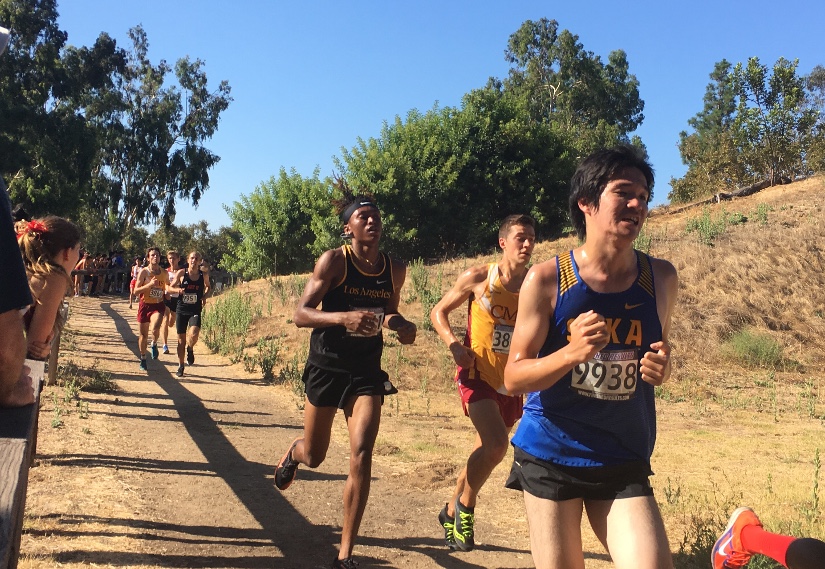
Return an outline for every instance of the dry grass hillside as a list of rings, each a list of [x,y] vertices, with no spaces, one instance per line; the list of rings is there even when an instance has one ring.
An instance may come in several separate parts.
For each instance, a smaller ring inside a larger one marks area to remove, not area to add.
[[[733,508],[746,502],[759,510],[770,529],[825,538],[825,518],[820,487],[822,454],[825,450],[825,259],[825,178],[817,177],[732,201],[670,213],[665,208],[652,213],[637,248],[672,262],[680,273],[680,291],[672,329],[674,373],[671,381],[659,390],[660,433],[654,460],[654,481],[680,567],[705,566],[703,555]],[[388,401],[376,454],[397,466],[397,473],[411,484],[447,496],[473,434],[462,416],[452,383],[453,362],[434,331],[422,330],[414,346],[402,346],[386,335],[385,367],[402,392]],[[279,277],[247,283],[236,288],[259,313],[246,339],[245,355],[251,367],[259,357],[256,345],[261,338],[277,341],[276,383],[294,391],[296,405],[301,406],[299,377],[310,334],[293,326],[290,313],[308,275]],[[411,264],[402,297],[402,312],[422,328],[429,305],[466,267],[496,259],[491,255],[428,266]],[[576,245],[572,237],[536,245],[534,263],[545,260]],[[519,500],[510,500],[500,508],[521,517]],[[462,315],[454,314],[452,324],[459,329],[464,324]],[[496,472],[495,485],[506,475]]]

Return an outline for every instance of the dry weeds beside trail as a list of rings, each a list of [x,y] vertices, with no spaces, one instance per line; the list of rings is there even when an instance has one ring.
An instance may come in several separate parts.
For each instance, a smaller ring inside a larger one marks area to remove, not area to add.
[[[305,568],[328,567],[336,552],[340,529],[341,495],[348,455],[342,424],[338,424],[326,463],[316,471],[300,470],[298,481],[284,495],[272,487],[272,465],[300,430],[301,416],[287,389],[268,386],[200,346],[196,348],[196,363],[181,381],[175,378],[176,357],[171,354],[149,362],[149,375],[138,371],[135,313],[124,300],[113,298],[73,298],[70,323],[75,345],[61,354],[61,360],[110,373],[120,389],[115,393],[80,395],[84,407],[88,401],[88,418],[76,401],[65,400],[65,387],[46,387],[41,412],[37,465],[31,472],[20,567],[182,567]],[[453,473],[426,486],[410,484],[410,473],[400,473],[377,457],[372,492],[356,553],[364,567],[530,568],[524,524],[504,518],[501,529],[490,524],[480,526],[490,540],[471,554],[450,555],[444,547],[434,520],[440,498],[447,496]],[[55,417],[64,423],[58,429],[51,425]]]

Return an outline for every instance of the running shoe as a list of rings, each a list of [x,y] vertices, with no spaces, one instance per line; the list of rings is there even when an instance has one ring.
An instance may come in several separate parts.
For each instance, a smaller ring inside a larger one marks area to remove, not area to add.
[[[447,512],[447,506],[446,503],[444,507],[438,515],[438,520],[444,530],[445,536],[445,544],[451,549],[456,549],[457,547],[454,532],[455,518],[449,516]]]
[[[157,346],[155,343],[152,343],[151,348],[151,355],[152,359],[157,359],[159,354]]]
[[[167,345],[165,343],[162,348],[162,353],[165,354],[169,354],[169,350]]]
[[[336,558],[332,565],[332,569],[357,569],[358,565],[351,556],[348,558],[343,560]]]
[[[187,353],[187,364],[189,365],[193,365],[195,360],[193,349],[190,345],[186,347]]]
[[[184,366],[182,363],[178,368],[176,372],[176,376],[179,377],[183,377],[184,375]]]
[[[300,438],[296,438],[292,443],[286,453],[278,464],[275,470],[275,486],[280,490],[286,490],[291,484],[295,477],[299,463],[292,458],[292,453]]]
[[[148,371],[147,361],[145,358],[141,358],[140,361],[140,369],[144,371]]]
[[[471,551],[474,547],[474,508],[467,507],[461,504],[460,499],[457,499],[455,503],[455,510],[454,529],[453,533],[456,547],[463,551]]]
[[[737,569],[745,567],[748,563],[752,555],[743,549],[741,541],[741,533],[743,528],[750,525],[762,527],[761,521],[749,507],[741,507],[734,511],[725,530],[716,542],[713,548],[711,561],[713,569]]]

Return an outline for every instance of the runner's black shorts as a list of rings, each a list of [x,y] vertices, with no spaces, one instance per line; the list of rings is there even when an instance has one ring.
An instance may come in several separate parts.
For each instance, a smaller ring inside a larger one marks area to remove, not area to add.
[[[654,495],[648,479],[653,474],[648,463],[641,461],[632,462],[616,465],[593,467],[572,467],[560,465],[538,458],[514,446],[514,460],[509,477],[504,485],[508,488],[523,491],[540,498],[555,501],[561,501],[573,499],[596,500],[610,500]]]
[[[164,299],[164,302],[168,309],[172,312],[176,312],[179,298],[177,297],[172,297],[174,298]]]
[[[383,396],[398,392],[390,381],[387,373],[379,369],[364,375],[343,372],[329,371],[307,363],[305,367],[302,379],[305,385],[305,392],[310,403],[316,407],[336,407],[343,410],[351,397],[365,395],[381,395],[383,404]]]
[[[191,314],[182,314],[178,312],[176,315],[175,325],[177,334],[181,335],[186,334],[188,327],[201,327],[201,314],[189,315]]]

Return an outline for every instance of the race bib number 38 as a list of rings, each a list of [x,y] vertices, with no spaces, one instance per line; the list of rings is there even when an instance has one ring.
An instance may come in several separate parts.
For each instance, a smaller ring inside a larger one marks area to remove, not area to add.
[[[492,351],[498,353],[509,354],[511,341],[514,328],[515,327],[498,324],[496,324],[493,331],[492,342]]]
[[[598,352],[590,361],[576,366],[572,372],[571,388],[579,394],[588,397],[607,400],[627,400],[634,396],[639,374],[639,364],[636,350],[624,350],[622,351],[608,351]]]

